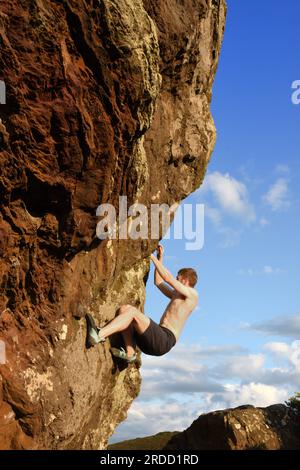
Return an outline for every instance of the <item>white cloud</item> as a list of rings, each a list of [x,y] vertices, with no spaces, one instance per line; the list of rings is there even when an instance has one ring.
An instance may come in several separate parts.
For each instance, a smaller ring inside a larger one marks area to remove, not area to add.
[[[264,227],[270,224],[269,220],[262,216],[261,218],[260,216],[259,223],[262,228],[263,227]]]
[[[226,403],[228,407],[234,407],[247,404],[250,404],[254,406],[263,407],[276,403],[283,403],[289,396],[287,389],[279,389],[276,387],[260,383],[250,382],[250,383],[241,385],[231,384],[225,385],[226,390],[222,396],[222,400]]]
[[[241,268],[236,272],[240,275],[244,276],[246,275],[252,277],[252,276],[263,275],[269,276],[272,275],[276,275],[285,273],[285,271],[281,268],[277,267],[273,267],[269,265],[266,265],[259,269],[249,268]]]
[[[288,165],[284,164],[279,164],[275,167],[275,171],[276,173],[285,174],[290,174],[290,169]]]
[[[261,228],[264,228],[270,224],[269,216],[263,215],[257,216],[254,204],[250,201],[248,189],[244,181],[239,180],[228,173],[223,173],[217,171],[207,174],[202,185],[196,193],[205,204],[205,215],[213,224],[217,231],[223,238],[222,246],[225,247],[235,246],[239,243],[241,234],[245,231],[245,227],[257,221],[257,225]],[[289,186],[290,170],[288,166],[283,164],[279,164],[274,168],[274,173],[277,174],[277,180],[271,185],[266,193],[261,196],[263,203],[273,212],[281,211],[288,208],[291,204]],[[254,179],[248,179],[246,184],[251,183],[253,189],[258,182]],[[234,227],[233,224],[239,223],[239,227]]]
[[[288,353],[289,349],[289,346],[285,343],[281,342],[272,342],[265,344],[264,349],[265,349],[272,352],[273,353],[286,356],[285,355]]]
[[[284,365],[279,368],[268,371],[265,372],[265,381],[269,381],[268,380],[274,384],[276,382],[282,384],[285,382],[287,384],[292,384],[294,388],[294,392],[300,388],[300,341],[296,340],[289,344],[281,342],[273,342],[267,343],[264,347],[264,349],[274,355],[277,361],[282,361],[280,362]]]
[[[163,368],[170,369],[170,364],[175,364],[176,368],[180,367],[184,370],[189,371],[194,370],[194,358],[200,359],[215,356],[219,356],[230,355],[238,353],[243,353],[248,350],[239,345],[235,344],[213,345],[205,347],[198,343],[192,344],[188,343],[184,343],[180,341],[170,352],[168,355],[159,357],[143,355],[143,367],[146,368],[150,366],[152,369],[156,364],[159,369]]]
[[[228,360],[223,362],[217,366],[213,370],[213,374],[220,378],[232,378],[230,379],[237,378],[241,380],[254,380],[260,375],[265,359],[264,354],[251,354],[243,356],[233,356]]]
[[[199,192],[199,194],[209,192],[211,193],[220,210],[227,214],[238,218],[246,223],[253,222],[256,218],[254,207],[248,200],[248,193],[246,185],[242,182],[229,175],[228,173],[222,174],[217,171],[207,175]],[[221,212],[212,214],[211,208],[210,210],[210,216],[216,219],[219,224]]]
[[[221,236],[222,234],[222,239],[221,246],[224,248],[232,247],[235,246],[239,244],[242,231],[240,230],[236,230],[230,227],[221,226],[219,227],[218,228],[218,232]]]
[[[220,225],[222,221],[222,214],[220,210],[212,207],[207,204],[205,204],[205,216],[207,216],[215,226],[220,226]]]
[[[293,342],[290,348],[290,352],[289,359],[292,365],[295,366],[296,369],[299,374],[300,372],[300,340]]]
[[[166,431],[181,431],[187,428],[204,410],[196,401],[187,401],[181,402],[177,400],[169,400],[168,402],[152,403],[146,402],[138,398],[134,402],[129,410],[127,420],[120,425],[116,430],[110,442],[111,443],[133,438],[149,436]]]
[[[217,171],[207,175],[200,189],[196,192],[201,201],[205,203],[205,215],[213,224],[217,232],[222,238],[220,245],[225,248],[232,247],[239,244],[241,235],[245,227],[256,220],[256,215],[254,207],[249,200],[247,187],[244,183],[238,180],[227,173],[225,175]]]
[[[289,315],[273,318],[264,322],[251,324],[245,327],[247,329],[259,331],[266,334],[271,335],[276,335],[285,337],[289,337],[297,339],[300,337],[300,313],[295,315]]]
[[[277,268],[275,268],[271,266],[267,265],[263,267],[263,273],[269,275],[276,274],[280,274],[284,272],[281,268],[275,267]]]
[[[223,225],[223,215],[220,209],[215,208],[210,206],[209,204],[205,204],[205,216],[208,217],[213,224],[216,230],[222,237],[221,246],[225,248],[232,247],[238,245],[240,240],[241,232],[243,231],[239,230]]]
[[[270,274],[274,273],[274,268],[273,268],[270,266],[264,266],[263,271],[265,274]]]
[[[296,340],[289,344],[281,342],[273,342],[267,343],[264,347],[264,349],[269,351],[284,358],[289,362],[291,366],[295,367],[296,370],[300,372],[300,340]]]
[[[262,346],[262,352],[250,353],[239,345],[213,345],[205,347],[199,344],[177,344],[168,355],[161,357],[142,356],[142,387],[140,395],[134,402],[129,411],[127,420],[118,427],[110,442],[152,435],[164,431],[184,430],[202,413],[206,413],[218,409],[224,409],[247,404],[264,407],[276,403],[284,403],[300,386],[300,340],[289,343],[272,341]],[[273,359],[277,361],[276,367],[269,366]],[[279,325],[278,319],[275,319],[275,325]],[[262,325],[269,325],[268,321]]]
[[[241,349],[237,346],[203,348],[199,345],[182,345],[178,344],[167,356],[157,357],[144,355],[142,359],[143,391],[143,396],[150,398],[156,396],[167,397],[171,394],[184,394],[187,396],[202,392],[220,392],[223,386],[212,378],[208,376],[208,367],[203,362],[203,358],[209,358],[220,355],[228,354]]]
[[[268,191],[263,197],[264,203],[270,206],[271,210],[275,212],[283,210],[290,206],[288,183],[287,179],[281,177],[277,179],[277,181],[270,187]]]
[[[240,268],[237,272],[238,272],[238,274],[243,276],[246,275],[247,275],[252,277],[255,273],[253,269],[252,268],[248,268],[244,269]]]

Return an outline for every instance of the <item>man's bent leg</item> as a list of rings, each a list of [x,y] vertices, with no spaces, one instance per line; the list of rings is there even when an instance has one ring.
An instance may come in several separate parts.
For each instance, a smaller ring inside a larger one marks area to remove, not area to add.
[[[126,353],[128,358],[132,357],[135,353],[135,343],[133,335],[133,326],[131,323],[126,329],[121,332],[124,341]]]
[[[99,336],[103,339],[117,332],[121,332],[128,328],[131,323],[135,330],[140,334],[144,333],[148,327],[150,323],[150,319],[141,312],[135,307],[130,305],[122,305],[119,309],[119,315],[104,327],[100,330]]]

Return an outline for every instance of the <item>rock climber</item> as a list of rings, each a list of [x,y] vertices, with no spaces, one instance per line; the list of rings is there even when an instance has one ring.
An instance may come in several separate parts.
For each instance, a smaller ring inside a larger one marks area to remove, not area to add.
[[[176,343],[184,326],[186,321],[197,305],[198,301],[198,294],[194,287],[197,282],[197,274],[195,270],[191,268],[184,268],[179,270],[176,279],[163,264],[164,247],[158,244],[157,257],[151,254],[151,259],[155,266],[154,280],[155,284],[164,295],[171,299],[164,312],[158,324],[135,307],[131,305],[121,305],[118,310],[118,314],[115,318],[102,328],[97,327],[93,318],[89,313],[86,316],[88,331],[87,341],[89,346],[93,346],[106,340],[106,338],[115,333],[121,332],[125,344],[125,348],[110,348],[113,355],[130,363],[136,361],[137,357],[135,346],[137,345],[142,352],[149,355],[160,356],[167,353]]]

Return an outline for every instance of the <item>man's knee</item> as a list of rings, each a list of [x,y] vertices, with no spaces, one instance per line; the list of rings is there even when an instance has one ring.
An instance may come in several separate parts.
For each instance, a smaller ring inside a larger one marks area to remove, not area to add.
[[[136,323],[139,323],[141,320],[143,323],[145,316],[140,310],[139,310],[134,306],[129,304],[124,304],[119,307],[119,314],[126,314],[131,317],[132,321]]]
[[[133,326],[136,331],[140,334],[143,334],[149,326],[150,322],[150,318],[145,315],[137,309],[133,312]]]
[[[123,314],[128,312],[129,311],[134,309],[134,307],[132,305],[128,304],[123,304],[119,307],[118,312],[119,314]]]

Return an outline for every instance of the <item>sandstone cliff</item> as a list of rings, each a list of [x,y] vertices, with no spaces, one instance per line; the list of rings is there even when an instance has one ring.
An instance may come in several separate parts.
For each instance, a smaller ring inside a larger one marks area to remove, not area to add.
[[[182,432],[175,435],[164,448],[170,450],[174,449],[207,450],[286,450],[300,450],[300,420],[299,411],[281,404],[277,404],[264,408],[258,408],[248,405],[242,406],[232,409],[217,411],[202,415],[196,420],[192,424],[189,428]]]
[[[219,55],[225,19],[225,0],[61,0],[0,0],[0,79],[6,82],[8,104],[0,106],[0,149],[1,181],[0,249],[1,259],[0,338],[6,345],[6,363],[0,366],[0,449],[90,449],[104,448],[118,423],[123,420],[132,401],[139,393],[140,377],[138,366],[122,367],[112,361],[108,344],[90,349],[85,348],[86,328],[84,315],[89,310],[101,324],[113,318],[120,303],[132,303],[143,308],[150,253],[155,248],[156,240],[124,240],[100,241],[96,236],[96,208],[107,201],[118,207],[118,195],[128,195],[128,205],[138,201],[145,204],[178,202],[198,187],[202,180],[215,142],[215,129],[209,109],[211,90]]]

